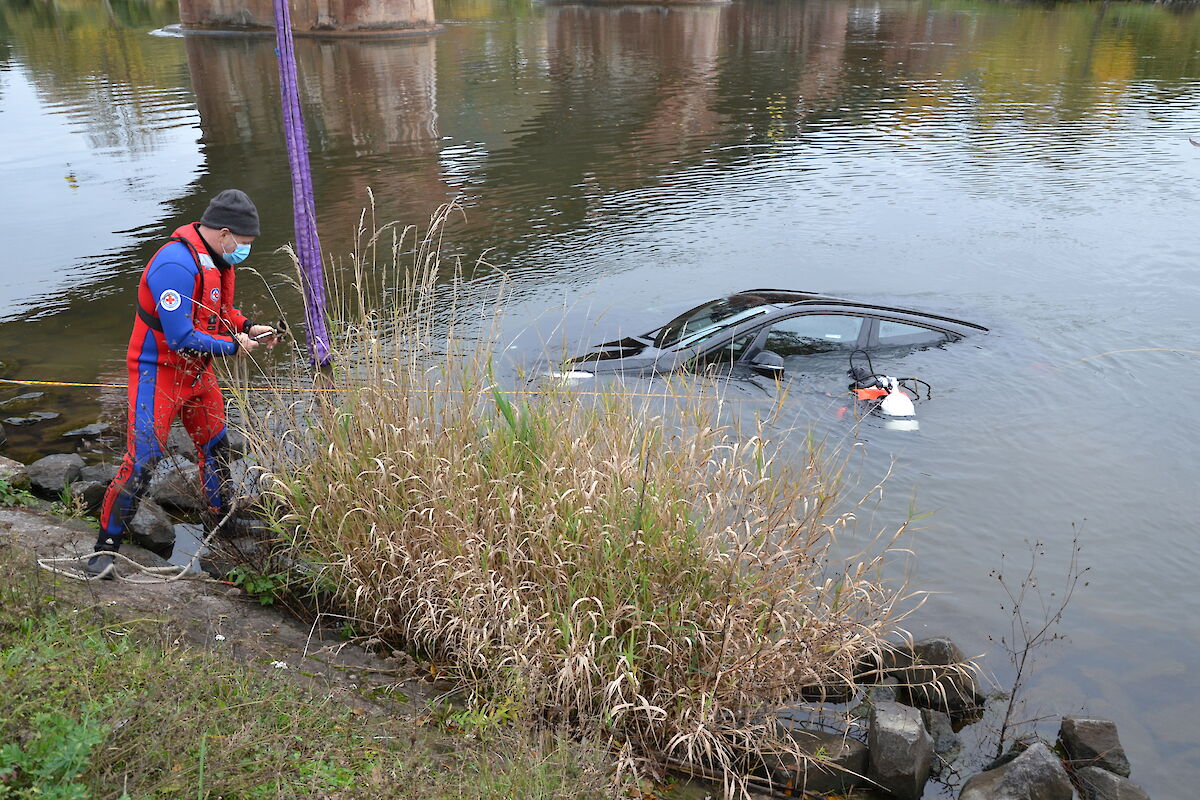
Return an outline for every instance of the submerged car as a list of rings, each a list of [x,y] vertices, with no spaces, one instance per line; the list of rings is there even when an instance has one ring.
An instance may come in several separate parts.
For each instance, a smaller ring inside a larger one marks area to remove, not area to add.
[[[779,379],[789,370],[803,370],[812,359],[851,354],[857,351],[904,351],[937,346],[988,330],[983,326],[953,318],[907,309],[871,304],[809,292],[774,289],[752,289],[702,304],[644,335],[607,342],[565,362],[558,376],[575,380],[605,373],[648,375],[684,371],[734,371],[740,369]]]

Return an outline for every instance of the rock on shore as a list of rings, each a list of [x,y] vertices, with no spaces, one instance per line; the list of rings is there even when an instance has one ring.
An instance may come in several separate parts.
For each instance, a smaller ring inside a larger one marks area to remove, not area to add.
[[[782,719],[777,724],[777,730],[781,737],[793,741],[809,758],[797,764],[789,758],[773,753],[763,754],[763,766],[758,772],[770,778],[777,790],[797,793],[804,792],[824,794],[832,792],[845,793],[861,783],[867,769],[867,745],[845,735],[806,728],[792,720]]]
[[[174,527],[170,518],[160,506],[148,497],[140,501],[133,519],[128,523],[132,541],[153,552],[165,556],[169,555],[174,546],[175,538]]]
[[[874,704],[871,711],[868,747],[870,755],[867,777],[894,796],[903,800],[916,800],[921,797],[931,771],[934,748],[932,739],[923,722],[920,710],[891,701],[882,701]]]
[[[198,512],[207,507],[203,498],[199,466],[180,456],[173,456],[161,460],[156,467],[150,479],[147,496],[162,506],[188,512]]]
[[[85,463],[79,454],[54,454],[40,459],[29,465],[28,470],[31,486],[34,492],[46,497],[53,498],[59,497],[64,489],[79,478]]]
[[[3,480],[11,486],[15,488],[26,488],[29,484],[29,476],[28,471],[25,465],[17,461],[4,457],[0,456],[0,480]]]
[[[1074,771],[1079,785],[1082,800],[1149,800],[1149,796],[1142,788],[1126,778],[1094,766],[1087,766]]]
[[[977,774],[968,780],[960,793],[959,800],[1072,800],[1074,792],[1069,776],[1059,760],[1043,742],[1036,742],[1014,759],[993,769]]]
[[[1131,771],[1130,763],[1119,740],[1115,723],[1106,719],[1066,717],[1061,722],[1059,738],[1073,768],[1093,766],[1127,778]]]

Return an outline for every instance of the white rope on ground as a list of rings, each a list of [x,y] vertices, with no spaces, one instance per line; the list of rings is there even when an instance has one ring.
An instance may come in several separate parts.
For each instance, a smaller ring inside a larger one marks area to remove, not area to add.
[[[238,505],[235,501],[228,512],[205,537],[188,563],[182,566],[175,565],[156,567],[146,566],[119,552],[111,551],[96,551],[74,556],[37,558],[38,567],[52,573],[76,580],[86,582],[102,580],[111,577],[121,581],[136,584],[164,584],[185,579],[217,582],[199,569],[193,572],[203,552],[221,529],[237,510]],[[114,559],[101,573],[93,574],[76,569],[53,566],[58,563],[81,562],[97,555],[110,555]],[[135,568],[134,574],[128,577],[116,571],[117,558]]]

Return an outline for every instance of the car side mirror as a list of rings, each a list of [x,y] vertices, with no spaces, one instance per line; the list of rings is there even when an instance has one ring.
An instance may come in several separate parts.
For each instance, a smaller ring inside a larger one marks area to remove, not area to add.
[[[783,358],[776,353],[764,349],[751,360],[751,369],[762,376],[778,380],[782,378],[785,371]]]

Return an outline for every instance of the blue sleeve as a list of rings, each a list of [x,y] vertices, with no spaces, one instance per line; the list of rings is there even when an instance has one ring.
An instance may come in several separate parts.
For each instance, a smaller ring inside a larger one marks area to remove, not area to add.
[[[167,344],[174,351],[190,351],[203,354],[226,356],[234,354],[237,350],[237,343],[229,338],[213,336],[195,329],[192,323],[193,315],[193,294],[197,273],[195,265],[172,260],[172,247],[163,250],[147,272],[147,284],[155,301],[155,309],[162,324]]]

